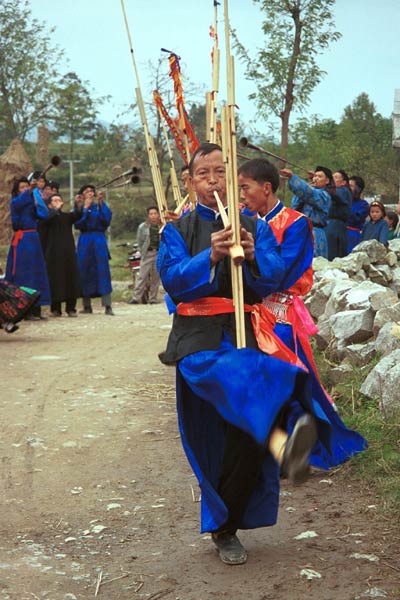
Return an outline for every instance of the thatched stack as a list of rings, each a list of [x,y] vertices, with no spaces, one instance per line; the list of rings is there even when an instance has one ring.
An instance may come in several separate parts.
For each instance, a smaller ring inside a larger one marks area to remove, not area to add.
[[[11,188],[14,180],[20,177],[28,175],[32,170],[32,163],[21,142],[16,138],[10,145],[8,149],[0,157],[0,244],[9,244],[11,237],[11,232],[9,206]]]

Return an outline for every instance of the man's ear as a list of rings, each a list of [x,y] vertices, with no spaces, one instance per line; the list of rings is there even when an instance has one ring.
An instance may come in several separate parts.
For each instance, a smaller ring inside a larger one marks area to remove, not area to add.
[[[263,185],[263,190],[266,197],[268,197],[273,193],[272,188],[272,184],[269,182],[264,182]]]

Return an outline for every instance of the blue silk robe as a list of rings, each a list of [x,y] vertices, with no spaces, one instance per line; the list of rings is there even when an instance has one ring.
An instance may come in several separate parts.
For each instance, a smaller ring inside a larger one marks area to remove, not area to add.
[[[369,205],[367,201],[363,199],[354,200],[353,198],[351,210],[351,214],[347,222],[348,242],[348,253],[350,253],[355,246],[361,242],[361,234],[363,226],[369,214]]]
[[[368,444],[361,435],[347,428],[341,419],[335,406],[322,386],[314,364],[310,363],[300,338],[295,334],[292,324],[283,319],[277,321],[274,331],[291,350],[296,353],[309,370],[312,381],[312,395],[313,409],[315,414],[324,426],[326,437],[317,441],[310,456],[310,463],[314,466],[325,469],[339,465],[355,454],[364,450]],[[280,242],[281,255],[287,268],[282,283],[289,296],[304,295],[311,289],[312,279],[306,274],[312,265],[313,252],[312,248],[313,244],[311,229],[307,219],[303,217],[298,219],[286,226],[288,219],[282,218],[283,213],[288,211],[280,201],[277,206],[263,218],[279,236]],[[291,400],[288,422],[288,430],[292,430],[297,419],[305,412],[295,398]]]
[[[105,232],[111,223],[112,213],[107,204],[103,202],[102,207],[95,203],[88,209],[83,209],[81,218],[75,224],[75,228],[80,231],[77,247],[78,264],[80,276],[80,281],[83,297],[97,297],[112,293],[111,275],[109,265],[109,251]]]
[[[249,434],[261,445],[265,445],[278,413],[289,400],[295,389],[300,389],[301,405],[310,408],[309,377],[303,370],[253,348],[236,349],[228,335],[224,332],[217,348],[192,352],[177,362],[177,408],[182,444],[201,488],[201,531],[215,531],[225,523],[228,517],[228,511],[217,490],[223,454],[225,422],[229,422]],[[210,265],[210,246],[192,256],[183,237],[172,224],[167,224],[162,234],[157,263],[164,288],[176,302],[189,302],[218,292],[219,263],[213,270]],[[260,221],[256,225],[255,252],[259,275],[255,276],[245,261],[243,266],[244,286],[248,286],[260,297],[279,289],[284,275],[284,264],[279,255],[277,243],[269,227]],[[276,522],[279,502],[279,466],[267,450],[258,484],[249,501],[240,525],[244,529],[272,525]],[[198,203],[196,210],[199,216],[198,228],[203,222],[218,219],[218,214]]]
[[[321,189],[313,187],[296,175],[293,175],[289,181],[289,187],[295,195],[292,200],[292,208],[300,212],[309,217],[313,226],[314,240],[314,256],[319,256],[328,257],[328,247],[325,229],[327,225],[330,202],[330,196],[326,189]]]
[[[50,290],[45,261],[37,228],[38,212],[34,195],[28,189],[12,199],[10,205],[12,227],[14,232],[7,258],[6,271],[6,279],[15,285],[28,287],[38,291],[40,295],[37,305],[47,305],[51,304]]]

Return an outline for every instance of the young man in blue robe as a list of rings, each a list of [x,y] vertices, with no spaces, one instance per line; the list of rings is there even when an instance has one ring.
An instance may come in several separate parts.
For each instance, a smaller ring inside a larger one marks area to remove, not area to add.
[[[306,479],[308,472],[308,456],[316,440],[315,420],[308,415],[299,420],[290,439],[282,426],[286,407],[295,392],[304,410],[311,413],[309,378],[296,356],[287,349],[272,332],[273,321],[260,303],[262,297],[281,289],[286,267],[279,255],[277,243],[270,228],[261,221],[241,214],[241,242],[245,257],[243,264],[246,340],[246,348],[236,349],[229,251],[232,245],[231,226],[224,228],[213,192],[217,192],[226,206],[226,175],[220,146],[207,143],[200,146],[193,156],[190,165],[191,180],[198,202],[193,212],[165,226],[162,234],[157,263],[163,285],[177,307],[163,362],[177,365],[177,409],[182,442],[189,461],[198,479],[201,490],[201,532],[210,532],[222,561],[231,565],[244,563],[248,555],[235,534],[237,530],[272,525],[276,523],[279,500],[279,467],[284,462],[292,482],[300,483]]]
[[[330,195],[328,191],[328,187],[332,182],[332,172],[328,168],[321,166],[317,166],[313,175],[312,184],[305,181],[298,176],[293,174],[293,171],[289,169],[281,169],[281,175],[289,179],[289,188],[295,195],[292,199],[292,208],[306,215],[310,220],[313,226],[314,240],[314,257],[319,256],[328,257],[328,247],[325,229],[328,223],[328,217],[330,202]]]
[[[312,268],[313,250],[312,227],[309,219],[299,212],[284,206],[276,195],[279,184],[279,172],[267,159],[253,159],[240,166],[238,178],[242,200],[251,211],[256,211],[259,218],[269,224],[280,246],[281,254],[286,266],[286,272],[281,282],[282,291],[270,295],[263,299],[263,303],[276,318],[275,333],[292,351],[296,353],[309,370],[312,380],[312,396],[314,413],[318,418],[325,433],[324,444],[319,440],[315,445],[309,457],[311,465],[325,469],[339,465],[352,456],[366,448],[366,442],[358,433],[348,429],[340,418],[333,401],[321,384],[308,336],[317,331],[312,319],[305,306],[302,297],[310,291],[313,281],[313,272]],[[288,411],[288,431],[292,430],[296,421],[304,410],[294,398]]]
[[[93,185],[83,185],[79,191],[77,201],[82,207],[82,216],[75,224],[75,228],[80,231],[77,247],[77,253],[83,302],[83,313],[92,313],[91,298],[101,297],[102,306],[104,306],[106,315],[114,316],[111,304],[111,294],[112,290],[111,275],[109,264],[110,257],[105,233],[112,221],[112,212],[103,199],[103,192],[99,193],[96,202],[96,191]]]

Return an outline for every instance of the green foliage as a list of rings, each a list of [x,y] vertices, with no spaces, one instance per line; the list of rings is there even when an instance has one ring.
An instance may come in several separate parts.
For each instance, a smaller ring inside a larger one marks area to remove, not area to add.
[[[0,131],[3,146],[16,137],[23,141],[30,129],[48,120],[51,111],[54,86],[57,75],[57,63],[60,58],[60,50],[52,47],[49,40],[54,29],[50,28],[45,22],[31,18],[28,0],[0,0]]]
[[[250,96],[256,103],[260,116],[267,120],[271,113],[282,120],[282,151],[286,150],[289,118],[292,110],[301,110],[308,105],[311,94],[325,73],[318,67],[316,59],[319,53],[328,48],[330,43],[340,38],[340,33],[334,30],[334,24],[331,9],[336,0],[292,0],[285,2],[278,0],[253,0],[254,4],[259,5],[263,14],[262,31],[265,37],[263,47],[259,49],[256,56],[252,57],[240,41],[236,32],[233,32],[234,44],[240,59],[247,67],[246,78],[254,82],[256,89]]]
[[[374,490],[383,501],[386,508],[400,515],[400,414],[389,418],[379,410],[378,402],[362,395],[359,391],[361,385],[378,360],[372,361],[367,368],[354,368],[351,374],[344,377],[340,383],[333,385],[329,375],[332,364],[327,362],[321,353],[315,351],[315,356],[321,378],[324,385],[334,399],[340,414],[346,425],[362,434],[368,442],[368,450],[354,457],[345,468],[344,476],[349,478],[349,470],[352,476],[362,479],[364,483]]]
[[[320,119],[315,116],[308,120],[303,118],[296,123],[292,130],[287,156],[294,162],[312,169],[318,164],[329,166],[332,170],[345,169],[349,175],[361,175],[366,181],[365,194],[370,195],[380,194],[385,202],[397,202],[398,194],[398,156],[392,146],[392,121],[377,112],[374,104],[366,93],[361,93],[350,106],[345,107],[343,115],[339,123],[331,119]]]
[[[62,77],[58,83],[56,92],[54,94],[54,110],[52,116],[52,121],[54,125],[53,133],[56,139],[67,137],[69,144],[69,158],[74,159],[74,145],[77,140],[91,140],[96,137],[97,129],[97,125],[96,120],[98,113],[97,107],[104,101],[104,98],[93,100],[88,90],[88,82],[84,82],[73,72],[69,72]]]

